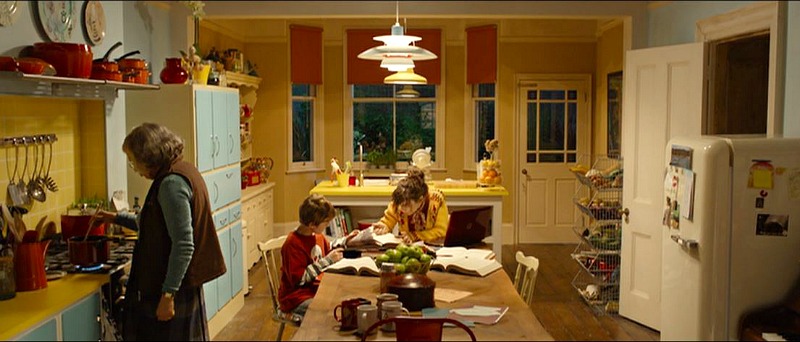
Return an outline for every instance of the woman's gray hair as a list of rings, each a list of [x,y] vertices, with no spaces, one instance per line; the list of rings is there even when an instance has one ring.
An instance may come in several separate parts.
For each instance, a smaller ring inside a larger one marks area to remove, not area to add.
[[[144,123],[139,126],[135,127],[126,137],[123,142],[123,150],[129,151],[137,160],[141,164],[151,171],[157,171],[181,159],[184,146],[184,140],[166,127],[158,124],[150,123]]]

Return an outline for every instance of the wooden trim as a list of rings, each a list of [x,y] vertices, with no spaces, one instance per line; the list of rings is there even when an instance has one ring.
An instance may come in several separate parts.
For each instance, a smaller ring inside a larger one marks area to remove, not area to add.
[[[768,2],[759,2],[722,14],[704,19],[698,21],[695,33],[695,41],[708,43],[767,30],[770,34],[769,72],[767,110],[767,127],[766,136],[771,137],[783,135],[785,76],[785,59],[787,27],[787,16],[788,6],[785,1],[772,1]],[[707,109],[713,107],[713,97],[706,95],[708,99]],[[713,76],[711,68],[707,68],[706,74],[707,80]],[[713,91],[713,84],[709,83],[708,95]],[[704,122],[708,119],[703,117]]]

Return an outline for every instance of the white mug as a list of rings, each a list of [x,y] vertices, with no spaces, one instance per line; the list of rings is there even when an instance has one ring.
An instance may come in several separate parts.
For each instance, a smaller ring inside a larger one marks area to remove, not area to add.
[[[365,304],[358,306],[357,311],[357,325],[358,323],[357,332],[362,335],[363,335],[370,326],[378,321],[377,310],[377,305]]]
[[[381,319],[386,319],[398,316],[406,315],[406,316],[410,314],[408,310],[402,306],[402,303],[398,301],[386,301],[382,303],[382,315]],[[395,325],[392,321],[392,323],[383,324],[381,327],[381,330],[389,332],[395,331]]]

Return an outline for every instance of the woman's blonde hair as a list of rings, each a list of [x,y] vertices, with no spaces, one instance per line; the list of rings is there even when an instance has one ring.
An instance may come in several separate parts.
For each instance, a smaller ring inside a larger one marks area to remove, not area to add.
[[[182,138],[164,126],[152,123],[144,123],[136,127],[124,138],[122,149],[130,152],[138,162],[151,171],[156,171],[168,166],[177,161],[182,159],[182,154],[184,147],[184,142]]]

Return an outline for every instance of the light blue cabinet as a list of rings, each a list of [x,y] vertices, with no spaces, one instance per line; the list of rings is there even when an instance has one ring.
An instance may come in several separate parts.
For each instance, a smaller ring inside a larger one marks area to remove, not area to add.
[[[53,341],[57,340],[57,323],[55,318],[51,318],[43,323],[43,324],[24,334],[19,337],[16,341]]]
[[[214,136],[213,124],[214,110],[211,91],[201,90],[195,90],[195,96],[196,134],[196,147],[197,153],[196,160],[197,166],[200,172],[210,171],[214,167],[214,158],[216,151],[216,140]]]
[[[19,336],[16,340],[21,341],[54,341],[58,340],[58,321],[61,320],[61,341],[98,341],[101,337],[101,329],[99,321],[101,305],[100,292],[95,292],[63,311],[57,314],[32,330]]]
[[[243,270],[243,265],[244,261],[243,258],[244,252],[242,248],[243,244],[242,237],[242,225],[241,221],[237,221],[230,229],[230,239],[231,267],[229,270],[231,274],[231,291],[230,296],[232,297],[242,290],[244,277]]]
[[[62,328],[62,337],[64,341],[99,341],[101,334],[99,321],[100,313],[100,293],[95,293],[84,299],[65,311],[61,314]]]
[[[206,316],[209,321],[217,312],[219,308],[219,304],[217,298],[217,282],[219,278],[213,280],[208,282],[203,285],[204,299],[206,307]]]
[[[231,277],[232,273],[230,240],[231,234],[231,229],[225,229],[218,234],[222,251],[225,261],[225,265],[227,270],[226,274],[218,278],[217,287],[217,297],[218,303],[227,303],[231,297],[231,283],[232,285]]]

